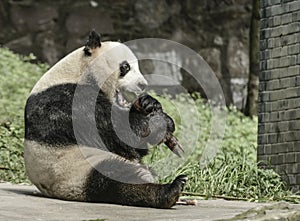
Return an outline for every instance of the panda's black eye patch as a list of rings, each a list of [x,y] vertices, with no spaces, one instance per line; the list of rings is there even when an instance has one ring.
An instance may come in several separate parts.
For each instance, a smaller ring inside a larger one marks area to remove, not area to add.
[[[123,61],[120,65],[120,76],[122,77],[126,75],[130,70],[130,66],[128,62],[127,61]]]

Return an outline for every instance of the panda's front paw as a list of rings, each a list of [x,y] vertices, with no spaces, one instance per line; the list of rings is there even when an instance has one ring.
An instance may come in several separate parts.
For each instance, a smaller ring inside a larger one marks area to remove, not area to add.
[[[170,208],[175,205],[179,198],[180,194],[181,194],[186,183],[188,179],[188,177],[184,175],[179,175],[179,176],[175,178],[175,180],[171,183],[167,185],[165,185],[165,189],[166,188],[162,195],[160,197],[161,201],[159,206],[158,204],[158,207],[163,208]]]
[[[151,113],[155,113],[162,112],[162,107],[160,103],[154,98],[147,94],[144,94],[138,98],[133,105],[136,110],[145,114],[146,115],[150,114]]]

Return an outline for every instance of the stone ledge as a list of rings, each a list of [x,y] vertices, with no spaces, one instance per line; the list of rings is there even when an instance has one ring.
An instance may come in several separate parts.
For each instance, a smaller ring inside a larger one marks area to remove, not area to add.
[[[283,202],[276,204],[258,207],[249,210],[240,214],[239,214],[233,218],[229,219],[223,219],[223,221],[276,221],[299,221],[300,219],[300,212],[299,207],[294,206],[290,204]]]

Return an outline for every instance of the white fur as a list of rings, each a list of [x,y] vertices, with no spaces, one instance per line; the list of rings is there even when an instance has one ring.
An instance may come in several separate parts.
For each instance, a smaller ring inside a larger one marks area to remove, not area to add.
[[[143,178],[146,182],[153,182],[153,178],[150,172],[137,163],[128,161],[112,153],[99,150],[94,148],[73,146],[61,147],[48,146],[34,141],[25,140],[24,156],[27,173],[31,181],[46,195],[59,198],[72,200],[84,200],[84,187],[88,174],[91,172],[92,168],[105,159],[110,159],[129,164],[136,168],[136,173],[142,174]],[[43,77],[39,80],[32,90],[31,94],[35,94],[45,90],[56,85],[69,83],[80,84],[87,84],[91,76],[98,84],[111,101],[115,95],[116,90],[127,91],[139,94],[141,91],[137,84],[147,84],[139,69],[137,59],[130,49],[126,46],[117,42],[102,42],[101,47],[94,50],[91,56],[86,56],[82,47],[71,53],[61,60],[45,73]],[[127,60],[132,69],[123,77],[119,77],[119,71],[120,63]]]
[[[112,153],[95,148],[75,145],[62,148],[58,148],[53,146],[42,145],[34,141],[29,141],[25,140],[24,153],[26,168],[28,176],[32,183],[36,185],[39,190],[45,195],[62,199],[72,200],[85,201],[85,184],[89,174],[93,168],[97,168],[97,165],[104,160],[110,160],[113,162],[118,162],[129,167],[127,168],[134,173],[139,174],[140,179],[136,180],[133,176],[132,180],[127,179],[126,174],[121,172],[118,175],[118,171],[125,168],[117,168],[111,178],[124,182],[135,183],[135,182],[144,183],[155,182],[150,172],[145,168],[136,162],[132,162],[124,159],[119,156]],[[108,175],[112,171],[101,171],[104,175]]]
[[[31,93],[32,94],[38,93],[52,86],[59,85],[57,84],[74,83],[85,84],[92,77],[96,80],[98,84],[107,95],[110,100],[112,100],[116,90],[132,92],[138,94],[142,92],[138,85],[143,84],[147,85],[147,82],[140,72],[137,59],[130,49],[125,45],[118,42],[102,42],[101,47],[94,50],[91,57],[84,55],[83,48],[80,48],[74,51],[65,57],[47,71],[34,87]],[[124,77],[119,77],[119,65],[125,60],[129,62],[131,69]]]

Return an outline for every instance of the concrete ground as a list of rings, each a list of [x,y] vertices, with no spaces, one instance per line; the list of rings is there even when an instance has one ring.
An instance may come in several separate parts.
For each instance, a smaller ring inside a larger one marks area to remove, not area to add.
[[[5,183],[0,183],[0,220],[6,221],[47,220],[79,220],[77,221],[103,219],[108,221],[119,220],[128,220],[132,221],[137,220],[149,220],[153,221],[158,220],[198,220],[209,221],[225,219],[229,219],[239,214],[240,218],[231,220],[267,220],[265,219],[254,219],[256,216],[248,209],[276,205],[273,203],[262,204],[238,201],[212,200],[200,200],[196,206],[175,206],[174,208],[165,210],[148,208],[132,207],[116,205],[76,202],[71,202],[47,198],[40,195],[38,191],[34,186],[16,185]],[[300,206],[293,206],[288,206],[290,208],[289,213],[296,217],[295,221],[300,220]],[[280,214],[286,213],[285,209],[287,206],[285,205],[279,209]],[[287,219],[279,219],[282,220],[289,220]],[[253,218],[246,218],[249,216]]]

